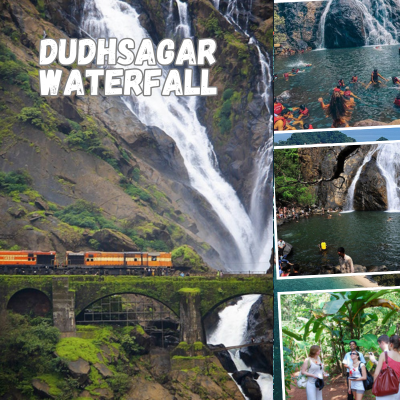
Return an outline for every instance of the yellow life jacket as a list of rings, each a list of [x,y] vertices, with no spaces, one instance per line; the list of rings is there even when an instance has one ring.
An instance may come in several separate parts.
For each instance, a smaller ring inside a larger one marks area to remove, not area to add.
[[[325,242],[321,242],[321,250],[326,250],[327,248],[327,246]]]

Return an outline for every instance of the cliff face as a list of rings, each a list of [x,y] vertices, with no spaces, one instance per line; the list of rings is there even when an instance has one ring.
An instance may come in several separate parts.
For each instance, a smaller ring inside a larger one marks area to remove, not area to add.
[[[312,186],[315,194],[318,200],[318,205],[327,208],[345,207],[349,189],[355,178],[357,173],[362,165],[366,156],[375,145],[366,145],[364,146],[343,146],[319,148],[299,149],[299,155],[302,175],[305,181],[312,183],[319,182]],[[370,161],[365,164],[360,172],[359,178],[356,183],[354,195],[354,209],[359,210],[386,210],[388,203],[387,198],[386,183],[385,179],[376,163],[377,151],[372,156]],[[330,180],[338,169],[341,169],[340,177]],[[343,155],[345,155],[345,159],[343,162]]]
[[[101,226],[86,229],[81,223],[77,225],[58,217],[63,207],[73,206],[79,199],[96,205],[105,219],[112,222],[113,229],[128,236],[139,249],[169,250],[182,244],[188,244],[215,266],[219,266],[219,243],[231,241],[231,237],[209,205],[205,198],[191,188],[185,165],[175,142],[160,129],[143,125],[119,98],[98,96],[41,98],[38,94],[38,49],[44,30],[49,38],[83,37],[79,26],[83,13],[83,0],[73,2],[61,0],[40,2],[0,0],[0,9],[2,14],[0,39],[2,58],[7,64],[0,64],[0,116],[4,122],[0,135],[0,169],[8,174],[20,170],[28,171],[31,178],[29,190],[15,195],[0,190],[3,217],[0,226],[0,239],[2,248],[40,246],[42,250],[78,250],[104,247],[93,235]],[[249,194],[249,177],[255,152],[267,134],[266,111],[260,96],[252,94],[259,82],[257,50],[246,42],[213,7],[212,2],[204,1],[190,3],[196,37],[216,37],[213,26],[218,28],[219,62],[210,73],[219,89],[219,97],[205,100],[199,112],[212,137],[222,172],[245,199]],[[144,1],[129,1],[138,9],[141,21],[157,43],[165,34],[169,2]],[[232,127],[222,134],[218,109],[225,101],[221,97],[228,88],[233,88],[229,118]],[[267,6],[255,2],[253,6],[262,11],[262,16],[254,23],[257,33],[263,30]],[[47,211],[35,205],[35,199],[39,199],[46,204]],[[39,213],[40,218],[31,218],[33,213]],[[204,241],[215,244],[214,249]],[[21,212],[14,212],[19,207],[23,208]],[[64,78],[68,71],[59,65],[64,71]]]
[[[276,18],[275,25],[275,30],[283,40],[280,44],[285,47],[300,49],[304,49],[309,46],[313,48],[317,47],[318,41],[318,33],[319,23],[323,10],[327,2],[313,1],[306,2],[284,3],[275,5],[275,11],[280,18]]]

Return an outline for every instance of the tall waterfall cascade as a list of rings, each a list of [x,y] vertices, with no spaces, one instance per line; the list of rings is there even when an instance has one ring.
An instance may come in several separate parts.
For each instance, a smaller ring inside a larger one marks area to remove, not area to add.
[[[388,203],[388,212],[400,212],[400,143],[392,143],[390,144],[381,144],[378,146],[377,163],[384,178],[385,178],[386,184]]]
[[[398,12],[396,10],[392,11],[392,6],[389,0],[355,0],[354,5],[358,8],[362,15],[362,20],[364,25],[365,37],[365,45],[386,45],[397,44],[399,39],[399,34],[395,26],[391,21],[392,16]],[[327,17],[330,11],[333,0],[328,0],[320,19],[318,34],[318,40],[317,49],[325,49],[325,26]]]
[[[355,189],[363,168],[365,164],[366,164],[370,161],[372,156],[376,149],[374,145],[371,150],[368,152],[363,161],[361,165],[358,169],[354,178],[349,188],[348,187],[348,192],[346,200],[346,203],[344,207],[344,212],[347,212],[354,211],[354,199]]]
[[[215,330],[209,334],[206,341],[210,344],[224,344],[226,347],[244,344],[247,329],[248,315],[253,305],[260,297],[260,295],[246,295],[234,305],[228,306],[219,313],[219,323]],[[264,373],[259,373],[260,376],[257,381],[260,387],[262,394],[262,400],[273,400],[273,389],[272,376]],[[245,364],[241,358],[238,350],[229,350],[230,355],[238,370],[246,370],[251,371],[251,368]]]
[[[235,251],[240,257],[234,261],[236,265],[241,265],[239,261],[252,265],[249,269],[263,271],[267,270],[270,252],[267,254],[268,259],[263,258],[263,263],[259,262],[261,257],[266,257],[264,247],[261,243],[264,239],[256,234],[254,224],[234,190],[222,176],[219,170],[215,155],[205,127],[198,120],[196,109],[196,100],[194,96],[187,98],[174,96],[162,97],[160,91],[153,91],[152,96],[131,97],[130,101],[124,100],[130,109],[145,125],[156,126],[162,130],[175,141],[183,158],[190,180],[192,187],[204,196],[207,200],[233,238],[236,247]],[[119,40],[130,36],[137,43],[151,35],[140,25],[139,16],[134,7],[122,1],[116,0],[85,0],[84,13],[82,20],[82,29],[95,38],[106,37],[115,37]],[[190,22],[186,3],[177,0],[180,22],[178,27],[180,34],[190,36]],[[268,247],[272,248],[272,235],[270,229],[265,235],[269,243]],[[162,82],[167,75],[167,69],[163,68]],[[152,68],[144,64],[142,70]],[[118,68],[132,68],[129,66],[118,66]],[[268,82],[264,85],[268,88]],[[268,223],[265,228],[269,229]]]

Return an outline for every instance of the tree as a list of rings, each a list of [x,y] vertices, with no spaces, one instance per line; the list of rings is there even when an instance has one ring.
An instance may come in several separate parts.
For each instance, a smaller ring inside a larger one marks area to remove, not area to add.
[[[356,142],[355,138],[348,137],[345,133],[335,131],[331,132],[314,132],[312,131],[303,133],[297,132],[293,133],[286,141],[281,141],[273,144],[276,146],[301,145],[308,144],[331,143],[341,143]]]
[[[275,9],[274,12],[274,43],[278,43],[286,42],[287,40],[287,36],[285,32],[285,18],[279,15],[277,11]]]
[[[376,140],[378,141],[387,141],[388,139],[384,137],[380,137],[380,138]]]

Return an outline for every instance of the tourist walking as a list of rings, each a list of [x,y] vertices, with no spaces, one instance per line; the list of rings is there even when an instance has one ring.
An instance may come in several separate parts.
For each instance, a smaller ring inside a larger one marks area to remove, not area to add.
[[[343,247],[339,247],[338,250],[340,268],[340,272],[343,273],[354,273],[354,267],[353,262],[351,257],[345,254],[345,250]]]
[[[363,381],[367,379],[367,373],[365,363],[361,362],[359,354],[357,350],[352,350],[350,355],[352,362],[352,366],[349,370],[349,384],[348,393],[353,395],[354,400],[362,400],[365,390],[364,386]]]
[[[322,400],[322,390],[316,387],[316,380],[323,380],[323,377],[328,375],[324,371],[324,366],[320,358],[321,348],[317,345],[312,345],[309,352],[309,357],[305,359],[301,369],[301,373],[307,377],[306,392],[307,396],[307,400]]]

